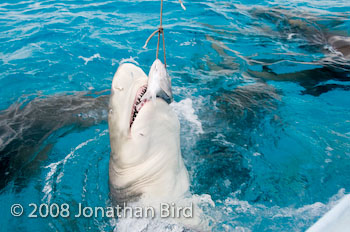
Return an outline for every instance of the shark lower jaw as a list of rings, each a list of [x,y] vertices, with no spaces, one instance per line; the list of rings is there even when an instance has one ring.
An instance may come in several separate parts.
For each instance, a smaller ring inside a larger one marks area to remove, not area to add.
[[[141,109],[148,100],[146,99],[142,99],[147,90],[147,85],[142,85],[138,90],[135,96],[135,97],[132,108],[131,113],[129,126],[130,130],[137,116]]]

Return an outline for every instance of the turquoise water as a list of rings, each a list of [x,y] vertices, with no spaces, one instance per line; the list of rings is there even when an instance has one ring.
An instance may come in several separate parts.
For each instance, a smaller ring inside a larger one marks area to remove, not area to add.
[[[179,117],[181,125],[181,149],[191,180],[191,191],[206,213],[212,218],[213,231],[304,231],[350,190],[350,79],[349,74],[350,58],[332,46],[327,39],[331,36],[350,37],[350,3],[344,0],[332,1],[185,1],[187,10],[183,11],[177,1],[164,1],[164,22],[168,70],[172,78],[174,101],[172,107]],[[0,135],[1,171],[0,175],[1,231],[109,231],[123,227],[118,221],[106,218],[27,218],[31,208],[28,203],[67,203],[75,207],[78,203],[88,206],[109,206],[108,189],[108,164],[110,148],[106,112],[110,85],[114,73],[121,62],[137,62],[147,74],[155,57],[156,39],[152,39],[146,50],[142,48],[147,38],[159,23],[159,1],[26,1],[4,1],[0,2]],[[10,208],[13,203],[23,204],[25,214],[20,217],[11,217]],[[157,222],[147,229],[153,231],[178,230]],[[139,231],[147,226],[147,220],[129,225],[128,231]]]

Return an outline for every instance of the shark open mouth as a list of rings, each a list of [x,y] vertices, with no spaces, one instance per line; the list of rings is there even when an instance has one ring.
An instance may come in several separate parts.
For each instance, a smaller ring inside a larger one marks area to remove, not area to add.
[[[140,111],[141,109],[148,100],[147,99],[143,99],[141,102],[141,98],[143,97],[147,90],[147,85],[142,85],[138,90],[135,97],[131,113],[130,124],[130,128],[135,120],[137,115]]]

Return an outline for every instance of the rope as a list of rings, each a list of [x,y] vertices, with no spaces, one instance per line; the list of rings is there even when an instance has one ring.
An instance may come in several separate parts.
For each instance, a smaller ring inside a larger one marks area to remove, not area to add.
[[[156,52],[156,59],[158,59],[159,52],[160,36],[162,35],[163,48],[164,56],[164,64],[166,68],[166,52],[165,47],[164,30],[162,24],[163,6],[163,0],[161,0],[160,11],[160,24],[157,30],[152,33],[148,38],[146,41],[144,46],[142,47],[145,48],[146,48],[148,43],[153,36],[157,33],[158,33],[157,51]],[[182,0],[179,0],[179,2],[181,6],[184,10],[186,10],[185,6],[183,4]]]

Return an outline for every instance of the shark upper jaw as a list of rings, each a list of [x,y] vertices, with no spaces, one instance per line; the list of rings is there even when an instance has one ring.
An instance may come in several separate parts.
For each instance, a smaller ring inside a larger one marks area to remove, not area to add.
[[[134,123],[137,117],[143,106],[147,103],[151,101],[151,96],[147,95],[147,88],[149,87],[147,82],[147,84],[140,85],[142,86],[137,89],[134,99],[131,109],[130,119],[129,124],[129,130],[131,131],[132,126]],[[172,100],[172,96],[168,96],[166,92],[162,89],[160,89],[156,94],[156,99],[161,99],[167,103],[170,104]],[[155,102],[152,103],[155,105]]]
[[[145,105],[151,100],[144,96],[148,87],[148,78],[144,72],[138,67],[132,64],[124,63],[118,69],[116,73],[113,78],[112,85],[112,91],[110,99],[109,108],[109,114],[108,118],[110,129],[118,131],[117,135],[124,135],[128,137],[131,136],[132,128],[137,120],[140,112]],[[167,96],[160,91],[160,93],[157,93],[157,98],[161,99],[168,103],[171,103],[167,100]]]
[[[144,85],[142,85],[136,92],[132,107],[131,112],[129,126],[130,131],[132,127],[132,126],[136,119],[138,114],[146,103],[150,102],[150,99],[144,98],[142,100],[142,98],[145,94],[147,90],[148,85],[146,84]],[[163,91],[161,91],[161,92],[157,94],[157,99],[161,99],[167,103],[170,104],[171,102],[170,97]]]

